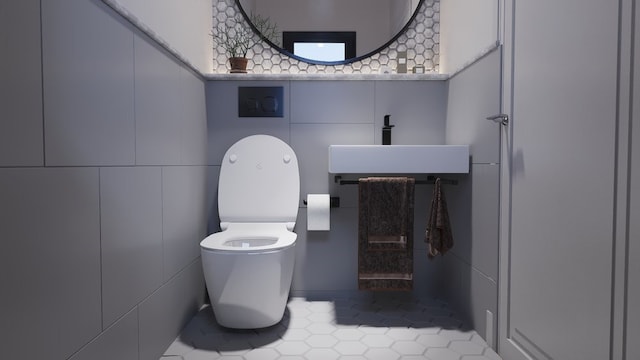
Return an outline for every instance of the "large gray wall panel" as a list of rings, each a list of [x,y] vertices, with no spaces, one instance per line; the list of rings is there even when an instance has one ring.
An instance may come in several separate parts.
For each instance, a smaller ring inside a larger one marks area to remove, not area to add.
[[[500,49],[492,52],[449,80],[449,99],[447,107],[446,140],[448,144],[469,144],[473,163],[498,163],[500,152],[500,135],[501,127],[485,118],[500,113],[500,94],[501,68]]]
[[[375,86],[375,144],[382,144],[381,130],[383,126],[384,115],[390,114],[390,123],[395,126],[392,130],[392,144],[401,145],[445,144],[445,128],[447,92],[444,81],[376,81]]]
[[[489,324],[492,334],[487,334],[486,311],[497,314],[498,295],[497,290],[498,273],[499,209],[499,177],[500,125],[485,120],[486,116],[497,114],[500,109],[500,74],[501,68],[500,52],[496,50],[470,66],[449,80],[448,89],[446,135],[447,144],[469,144],[471,158],[470,175],[459,176],[459,184],[455,187],[446,187],[455,244],[450,255],[446,255],[442,260],[445,274],[452,274],[453,281],[439,281],[439,288],[443,289],[449,300],[484,338],[490,340],[495,339],[496,324]]]
[[[0,309],[3,309],[0,334],[3,340],[3,357],[18,359],[64,359],[101,332],[100,285],[100,237],[98,183],[98,169],[58,169],[30,168],[26,169],[0,169],[0,238],[4,240],[0,244],[0,286],[4,295],[0,297]],[[38,339],[38,345],[34,347],[33,338]]]
[[[0,71],[2,106],[0,128],[0,238],[7,240],[0,243],[0,287],[7,296],[0,296],[0,336],[3,340],[3,357],[19,359],[116,359],[138,359],[138,346],[146,353],[162,353],[184,325],[173,316],[185,318],[194,314],[203,301],[204,289],[200,265],[188,267],[198,258],[197,241],[203,236],[206,223],[204,206],[206,199],[204,168],[177,166],[206,164],[207,131],[204,86],[202,79],[163,51],[149,45],[150,40],[99,0],[41,1],[3,2],[0,6],[0,51],[11,55]],[[137,320],[142,304],[158,294],[181,299],[156,314],[145,306],[144,316]],[[168,177],[163,195],[163,168],[187,171],[188,182],[178,184]],[[168,115],[178,126],[168,129],[157,121]],[[136,150],[140,151],[141,166],[135,167]],[[163,244],[163,229],[169,236],[170,244]],[[174,286],[176,277],[190,286]],[[175,155],[167,154],[165,146],[177,149]],[[175,73],[175,80],[165,80],[166,73]],[[170,112],[174,104],[177,111],[173,117]],[[136,114],[140,125],[136,131]],[[138,332],[138,324],[146,327]],[[156,325],[158,330],[146,331]]]
[[[207,118],[206,107],[205,86],[203,81],[186,68],[180,67],[180,84],[179,91],[181,92],[180,103],[182,111],[180,119],[182,126],[181,133],[181,165],[207,165],[208,147]]]
[[[139,326],[139,360],[157,360],[182,329],[201,307],[204,299],[204,279],[202,273],[202,266],[199,259],[190,264],[138,306]]]
[[[163,267],[163,221],[161,168],[156,167],[112,167],[100,169],[101,238],[103,314],[103,328],[110,326],[114,321],[123,315],[154,291],[163,283],[162,271]]]
[[[206,179],[206,168],[198,166],[173,166],[162,168],[162,216],[164,263],[163,271],[164,275],[164,281],[167,281],[194,260],[200,256],[199,242],[206,236],[207,212]]]
[[[135,38],[135,91],[136,165],[163,165],[180,164],[181,156],[181,129],[182,117],[180,100],[183,95],[180,86],[180,67],[171,59],[165,56],[163,52],[136,34]],[[156,101],[160,98],[164,101]]]
[[[293,81],[291,85],[291,123],[371,123],[374,117],[374,82],[370,81]]]
[[[0,68],[0,166],[43,166],[42,90],[41,65],[40,10],[40,0],[22,1],[3,1],[0,5],[0,52],[3,56]],[[11,36],[18,33],[22,36]]]
[[[134,308],[117,321],[110,327],[105,330],[103,334],[92,341],[71,357],[69,360],[110,360],[114,359],[121,360],[138,360],[138,309]]]
[[[43,61],[44,90],[45,152],[46,165],[66,166],[117,165],[133,165],[135,160],[133,33],[125,27],[111,14],[105,10],[106,6],[100,2],[80,0],[65,1],[51,0],[42,3]]]

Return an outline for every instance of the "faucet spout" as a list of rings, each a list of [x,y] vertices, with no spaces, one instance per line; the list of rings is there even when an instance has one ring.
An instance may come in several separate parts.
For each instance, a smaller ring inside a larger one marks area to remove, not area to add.
[[[390,115],[388,114],[384,116],[384,126],[382,129],[382,145],[391,145],[391,130],[394,126],[395,125],[390,125]]]

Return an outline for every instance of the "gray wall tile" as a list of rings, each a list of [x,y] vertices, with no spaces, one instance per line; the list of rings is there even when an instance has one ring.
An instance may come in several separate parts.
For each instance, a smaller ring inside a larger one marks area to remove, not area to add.
[[[162,172],[162,218],[164,261],[164,280],[167,281],[200,255],[199,243],[203,240],[206,234],[207,214],[207,197],[202,195],[206,193],[206,168],[197,166],[175,166],[173,167],[163,167]]]
[[[445,131],[447,90],[445,81],[376,81],[375,86],[375,144],[381,144],[383,121],[386,114],[391,115],[390,123],[395,126],[392,130],[392,144],[401,145],[445,144]]]
[[[108,328],[97,338],[88,344],[78,352],[72,356],[69,360],[109,360],[113,359],[124,360],[138,360],[138,309],[134,308]]]
[[[40,33],[40,1],[34,0],[9,2],[2,5],[3,9],[0,13],[0,33],[4,34],[17,33],[21,36],[3,36],[0,45],[0,53],[4,54],[3,59],[3,64],[0,69],[0,166],[43,166],[43,153],[42,87]]]
[[[208,142],[206,104],[205,95],[205,85],[203,81],[195,76],[191,71],[181,66],[180,71],[180,87],[182,116],[179,119],[182,126],[181,133],[181,159],[180,164],[185,165],[207,165],[207,158]]]
[[[306,199],[307,194],[328,193],[337,196],[342,196],[342,189],[334,184],[333,175],[328,173],[328,145],[364,145],[373,144],[373,124],[291,124],[291,145],[297,155],[299,164],[301,185],[300,192],[301,199]],[[349,202],[353,207],[354,201],[354,195],[349,191]],[[342,206],[348,205],[343,201]]]
[[[181,83],[180,67],[171,59],[167,57],[153,45],[136,34],[134,38],[135,44],[135,103],[136,165],[164,165],[179,164],[181,159],[181,136],[183,123],[181,98],[183,93],[180,87]]]
[[[139,360],[157,360],[191,318],[195,315],[202,305],[204,298],[204,281],[201,262],[198,258],[177,275],[146,299],[139,306]]]
[[[89,168],[83,169],[58,168],[54,169],[29,168],[25,169],[0,169],[0,238],[5,239],[0,244],[0,285],[4,296],[0,297],[1,308],[9,311],[3,311],[3,320],[0,324],[0,334],[4,340],[3,356],[9,358],[66,358],[91,339],[99,334],[101,329],[100,289],[100,238],[98,184],[98,170]],[[33,338],[39,339],[38,346],[33,346]]]
[[[163,218],[161,179],[161,169],[154,167],[134,167],[130,168],[104,168],[100,170],[102,273],[103,313],[103,327],[106,328],[159,287],[163,282],[162,274],[163,264],[162,222]]]
[[[372,123],[374,116],[374,82],[370,81],[293,81],[291,85],[291,123]]]
[[[42,3],[44,95],[46,100],[44,106],[46,165],[64,166],[101,165],[134,165],[135,140],[134,133],[133,34],[103,9],[107,6],[99,2],[76,0],[71,1],[53,0]]]
[[[469,144],[472,158],[474,163],[499,163],[501,126],[484,118],[500,113],[501,64],[500,49],[497,49],[473,65],[449,80],[449,97],[447,105],[446,140],[448,144]]]

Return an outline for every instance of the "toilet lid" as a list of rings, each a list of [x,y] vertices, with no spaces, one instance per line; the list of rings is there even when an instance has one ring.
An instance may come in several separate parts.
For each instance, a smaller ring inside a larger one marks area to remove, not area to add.
[[[295,222],[297,215],[299,203],[300,184],[298,163],[296,155],[290,146],[276,137],[265,135],[253,135],[240,140],[230,147],[224,155],[220,171],[218,190],[218,209],[221,223],[230,222]]]

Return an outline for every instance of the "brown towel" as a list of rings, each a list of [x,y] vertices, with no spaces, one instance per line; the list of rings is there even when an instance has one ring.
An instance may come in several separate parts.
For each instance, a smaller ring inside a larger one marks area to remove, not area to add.
[[[405,250],[407,241],[407,217],[414,214],[409,214],[409,210],[408,202],[414,200],[409,198],[408,194],[415,180],[404,177],[373,177],[365,179],[361,179],[361,183],[366,184],[368,207],[367,205],[368,214],[367,239],[370,250]]]
[[[413,218],[414,178],[387,178],[362,178],[359,182],[359,221],[358,244],[358,282],[360,290],[411,290],[413,281]]]
[[[437,178],[434,185],[433,193],[431,202],[430,213],[428,220],[425,240],[428,245],[428,257],[432,258],[439,254],[443,254],[453,247],[453,240],[445,196],[441,189],[441,183],[440,178]]]

